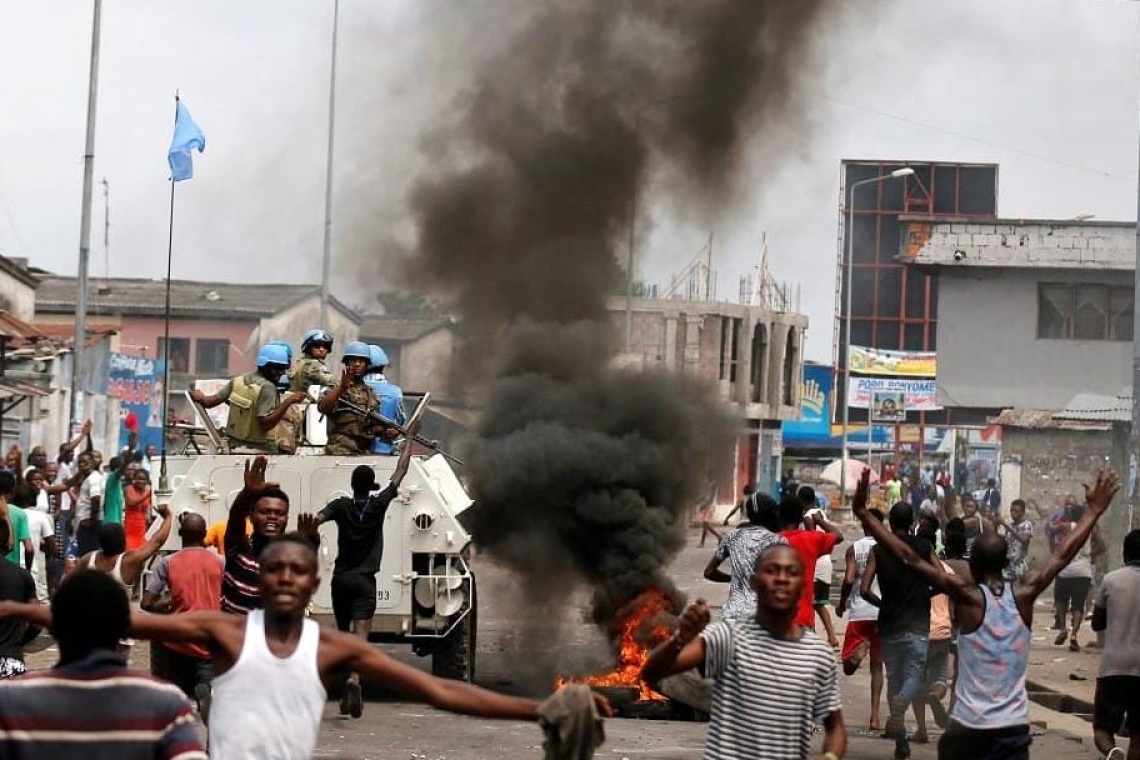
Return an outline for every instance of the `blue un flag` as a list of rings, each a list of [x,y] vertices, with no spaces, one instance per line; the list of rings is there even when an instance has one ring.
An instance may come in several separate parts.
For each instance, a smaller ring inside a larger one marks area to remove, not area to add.
[[[176,97],[176,115],[173,139],[168,154],[168,158],[172,180],[176,182],[193,178],[193,168],[191,152],[195,148],[200,152],[204,151],[205,145],[205,136],[192,118],[182,101]]]

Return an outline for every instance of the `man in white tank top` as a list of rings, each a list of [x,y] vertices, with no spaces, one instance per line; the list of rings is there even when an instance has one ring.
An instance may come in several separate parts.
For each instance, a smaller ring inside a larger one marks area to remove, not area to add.
[[[169,615],[132,613],[130,633],[139,638],[204,645],[211,652],[216,670],[210,719],[209,748],[211,760],[308,760],[314,756],[327,686],[351,670],[405,695],[452,712],[494,718],[537,721],[539,704],[534,700],[503,695],[462,682],[437,678],[390,658],[359,637],[323,627],[306,618],[305,611],[319,583],[317,553],[303,536],[294,532],[271,542],[260,555],[259,590],[263,608],[241,617],[218,612],[192,612]],[[19,616],[38,620],[34,605],[19,605]],[[602,714],[612,715],[612,708],[599,696],[596,704]]]
[[[1034,602],[1085,543],[1121,485],[1114,472],[1097,472],[1094,487],[1085,486],[1087,510],[1063,543],[1040,571],[1032,572],[1011,586],[1003,576],[1008,550],[1005,538],[989,531],[976,537],[970,557],[971,578],[945,573],[941,567],[924,560],[871,516],[867,506],[869,471],[865,470],[853,500],[853,512],[867,531],[906,566],[949,597],[959,629],[958,676],[950,722],[939,744],[939,759],[981,757],[993,760],[1028,760],[1030,743],[1028,702],[1025,679],[1030,648]]]

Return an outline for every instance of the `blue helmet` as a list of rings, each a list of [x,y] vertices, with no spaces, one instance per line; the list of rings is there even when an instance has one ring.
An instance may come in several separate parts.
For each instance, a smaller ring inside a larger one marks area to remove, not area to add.
[[[311,329],[305,333],[302,341],[301,348],[302,352],[308,352],[309,348],[314,345],[324,345],[330,349],[334,342],[333,336],[327,331],[320,329]]]
[[[288,361],[291,363],[293,358],[293,351],[289,343],[283,340],[268,341],[267,346],[282,346],[286,351]]]
[[[379,345],[369,344],[370,360],[371,369],[376,370],[382,369],[389,364],[389,360],[383,349]]]
[[[366,343],[359,341],[350,341],[345,346],[343,358],[346,362],[348,358],[359,358],[363,359],[367,362],[371,363],[371,356],[369,347]]]
[[[278,365],[282,367],[287,367],[290,363],[288,353],[286,348],[280,345],[270,343],[263,346],[259,351],[257,356],[256,363],[259,368],[269,365]]]

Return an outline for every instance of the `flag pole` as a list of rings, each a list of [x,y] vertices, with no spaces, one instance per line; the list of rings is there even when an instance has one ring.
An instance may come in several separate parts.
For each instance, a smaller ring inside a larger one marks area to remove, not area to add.
[[[162,421],[161,426],[162,432],[160,474],[156,496],[161,495],[167,498],[159,498],[159,503],[168,503],[171,494],[167,466],[167,448],[169,419],[170,373],[170,326],[173,232],[176,182],[172,173],[170,180],[170,190],[168,228],[168,245],[165,290],[163,356],[163,376]],[[179,96],[176,90],[176,121],[178,108]]]
[[[84,391],[80,376],[87,329],[87,294],[94,153],[102,0],[94,0],[84,161],[82,192],[81,222],[78,265],[74,347],[72,357],[72,372],[70,384],[70,421],[72,428],[66,438],[71,439],[82,411],[81,395]]]

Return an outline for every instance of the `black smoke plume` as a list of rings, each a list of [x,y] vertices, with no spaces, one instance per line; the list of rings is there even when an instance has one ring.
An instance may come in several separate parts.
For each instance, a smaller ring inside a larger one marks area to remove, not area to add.
[[[478,364],[470,353],[462,371],[469,381],[491,377],[477,438],[467,451],[469,480],[478,505],[473,531],[477,542],[516,568],[533,590],[547,590],[573,575],[594,587],[594,619],[606,623],[622,603],[649,586],[672,589],[662,571],[682,544],[687,511],[707,489],[709,472],[728,427],[710,389],[670,374],[614,369],[615,339],[605,300],[622,286],[615,252],[630,223],[631,199],[642,199],[639,219],[658,180],[668,196],[706,211],[716,208],[738,188],[748,140],[771,119],[801,119],[792,85],[808,60],[807,51],[822,0],[565,0],[492,6],[509,14],[514,35],[501,53],[478,67],[454,111],[460,115],[430,139],[430,172],[413,185],[410,201],[419,236],[410,263],[420,284],[453,294],[470,342],[491,355]]]

